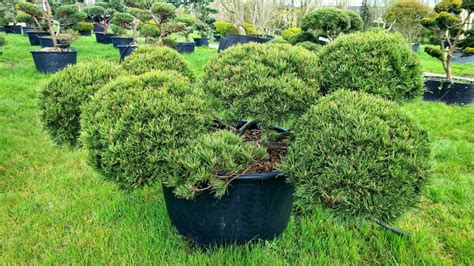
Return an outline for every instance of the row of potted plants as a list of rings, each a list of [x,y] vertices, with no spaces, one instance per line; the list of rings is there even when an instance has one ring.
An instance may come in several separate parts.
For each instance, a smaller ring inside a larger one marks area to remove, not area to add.
[[[407,101],[421,96],[423,92],[422,70],[418,59],[401,36],[382,32],[365,32],[338,38],[324,47],[318,55],[301,47],[284,44],[246,44],[227,49],[208,62],[203,78],[197,81],[192,69],[179,53],[168,48],[140,47],[120,66],[105,62],[93,62],[69,67],[53,76],[41,91],[40,107],[43,124],[57,144],[81,145],[88,151],[90,164],[107,180],[117,183],[120,188],[128,190],[158,183],[162,184],[167,209],[172,222],[181,234],[205,246],[248,242],[254,239],[273,239],[285,230],[293,205],[299,215],[306,215],[321,206],[347,222],[364,221],[392,222],[416,204],[429,173],[429,145],[427,133],[393,101]],[[394,59],[400,64],[392,65]]]

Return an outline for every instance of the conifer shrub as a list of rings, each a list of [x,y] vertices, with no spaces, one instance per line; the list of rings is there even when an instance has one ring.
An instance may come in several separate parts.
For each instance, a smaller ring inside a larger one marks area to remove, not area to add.
[[[366,92],[379,95],[387,99],[398,101],[413,99],[422,95],[424,90],[422,67],[416,54],[412,52],[408,44],[400,34],[394,34],[379,31],[358,33],[342,36],[324,47],[320,51],[318,59],[318,70],[321,89],[324,93],[330,93],[339,89],[343,89]]]
[[[263,124],[273,123],[275,126],[305,112],[310,105],[315,102],[319,95],[319,89],[315,71],[316,67],[316,58],[315,54],[301,47],[292,46],[287,44],[259,44],[251,43],[230,48],[209,61],[205,68],[205,75],[203,81],[203,86],[206,91],[211,94],[216,105],[216,109],[220,110],[223,119],[235,122],[248,119],[257,120]]]
[[[366,93],[341,90],[324,97],[304,115],[298,121],[294,128],[287,156],[281,164],[280,169],[296,187],[297,207],[304,212],[310,212],[318,205],[322,205],[345,220],[376,219],[388,222],[393,220],[417,203],[421,192],[428,179],[430,150],[427,132],[423,129],[395,103]]]
[[[69,66],[63,70],[53,75],[41,89],[39,103],[40,117],[44,127],[56,144],[63,145],[75,146],[80,133],[80,120],[82,112],[82,108],[99,89],[101,87],[120,76],[127,74],[118,65],[105,61],[101,60]]]
[[[301,28],[288,28],[282,32],[282,38],[287,41],[290,41],[290,39],[302,32]]]
[[[140,75],[148,72],[162,70],[173,70],[187,77],[191,80],[195,80],[195,75],[189,63],[176,51],[167,47],[163,47],[143,46],[135,50],[131,55],[126,58],[122,65],[122,68],[132,75]]]
[[[305,42],[297,43],[296,46],[300,46],[308,50],[313,52],[317,52],[321,50],[322,46],[322,45],[312,42],[307,41]]]
[[[121,78],[104,86],[92,99],[85,109],[81,124],[83,129],[82,138],[85,147],[88,151],[90,164],[95,168],[108,180],[114,181],[123,189],[131,189],[151,184],[170,174],[170,170],[177,159],[176,150],[185,146],[192,140],[209,130],[207,125],[213,120],[203,96],[202,90],[192,85],[187,78],[174,71],[156,71],[137,76]]]

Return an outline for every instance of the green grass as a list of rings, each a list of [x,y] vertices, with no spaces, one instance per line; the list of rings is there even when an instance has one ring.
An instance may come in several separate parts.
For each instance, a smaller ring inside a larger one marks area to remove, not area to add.
[[[438,59],[432,57],[425,52],[424,49],[427,45],[421,45],[418,54],[421,60],[422,65],[425,71],[434,73],[445,74],[441,63]],[[452,71],[453,75],[458,76],[465,77],[474,78],[474,64],[452,64]]]
[[[240,247],[217,248],[208,251],[197,248],[180,237],[170,224],[159,186],[128,193],[121,192],[114,185],[104,181],[85,163],[85,151],[55,147],[41,128],[37,113],[37,92],[48,76],[35,72],[27,37],[9,35],[0,60],[0,264],[40,263],[45,264],[132,264],[227,265],[339,264],[471,264],[474,260],[474,133],[474,107],[461,107],[417,101],[402,106],[429,130],[432,139],[434,172],[419,209],[409,212],[394,225],[412,236],[405,240],[368,223],[355,228],[338,224],[335,219],[322,210],[309,217],[292,217],[286,232],[277,240]],[[79,48],[79,62],[93,58],[105,58],[118,61],[118,52],[109,45],[98,45],[92,38],[82,38],[74,47]],[[198,49],[195,54],[186,56],[197,72],[202,74],[202,67],[215,52],[209,49]]]

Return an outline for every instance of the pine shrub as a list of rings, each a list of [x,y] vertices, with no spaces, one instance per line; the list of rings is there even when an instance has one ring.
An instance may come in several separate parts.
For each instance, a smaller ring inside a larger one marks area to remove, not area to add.
[[[123,189],[130,189],[151,184],[170,174],[169,170],[178,158],[174,156],[177,149],[185,146],[189,141],[206,132],[208,128],[206,125],[211,123],[212,118],[201,90],[190,83],[189,79],[174,71],[156,71],[137,76],[122,78],[108,84],[97,93],[85,109],[81,125],[83,129],[82,139],[85,147],[88,151],[90,164],[96,168],[106,179],[114,181]]]
[[[305,42],[297,43],[296,46],[300,46],[308,50],[313,52],[317,52],[321,50],[322,46],[322,45],[312,42],[307,41]]]
[[[162,70],[171,70],[176,71],[192,80],[195,80],[195,75],[189,63],[176,51],[170,48],[164,47],[143,46],[135,50],[131,55],[126,58],[122,65],[122,68],[132,75],[140,75],[148,72]]]
[[[412,52],[408,44],[401,35],[379,32],[365,32],[342,36],[324,47],[319,54],[319,61],[318,72],[322,91],[327,94],[339,89],[343,89],[366,92],[379,95],[387,99],[399,101],[413,99],[422,95],[424,88],[422,67],[416,54]]]
[[[288,28],[282,32],[282,38],[287,41],[288,41],[292,38],[302,32],[301,28]]]
[[[80,133],[80,120],[82,112],[82,106],[90,100],[91,96],[95,94],[100,88],[109,82],[126,73],[116,64],[101,60],[69,66],[63,70],[53,75],[42,88],[39,101],[40,117],[45,129],[50,135],[56,144],[63,145],[75,146]]]
[[[299,119],[295,127],[287,156],[279,168],[296,187],[297,207],[304,212],[313,210],[317,205],[321,204],[345,220],[376,219],[388,222],[397,218],[406,210],[414,206],[418,201],[420,193],[428,178],[430,150],[427,133],[395,103],[367,93],[340,90],[323,98]]]
[[[280,124],[289,119],[305,112],[308,107],[318,98],[319,92],[315,71],[316,65],[316,58],[315,54],[303,48],[282,44],[257,44],[251,43],[230,48],[209,61],[205,69],[205,75],[203,85],[206,91],[212,94],[217,109],[222,111],[222,117],[228,121],[235,122],[248,119],[254,119],[259,121],[263,124]]]

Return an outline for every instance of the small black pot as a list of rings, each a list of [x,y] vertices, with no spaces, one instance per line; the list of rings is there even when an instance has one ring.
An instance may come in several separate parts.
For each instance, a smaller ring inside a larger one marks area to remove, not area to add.
[[[96,32],[95,35],[96,35],[96,39],[97,43],[106,44],[111,44],[112,42],[112,38],[114,35],[110,33],[105,34],[105,33]]]
[[[112,38],[111,36],[112,43],[115,48],[118,48],[118,45],[131,45],[133,42],[133,38],[127,37],[121,37],[113,36]]]
[[[32,46],[39,46],[40,44],[40,42],[39,37],[44,36],[50,36],[50,34],[49,32],[37,31],[31,31],[27,33],[28,35],[29,41]]]
[[[194,38],[194,41],[197,47],[209,47],[209,38]]]
[[[474,83],[464,82],[449,82],[445,80],[435,79],[426,79],[425,84],[426,90],[422,98],[427,101],[438,101],[443,102],[448,104],[452,104],[465,105],[474,103]]]
[[[413,52],[418,53],[420,47],[420,43],[412,43],[411,47]]]
[[[5,33],[10,34],[21,34],[22,32],[22,26],[20,25],[5,25],[4,27]]]
[[[94,28],[93,29],[94,33],[104,33],[105,31],[104,27],[98,24],[94,24]]]
[[[193,53],[195,50],[195,46],[197,45],[193,42],[180,42],[173,48],[180,53]]]
[[[240,176],[233,180],[226,194],[221,199],[217,199],[207,191],[202,192],[193,200],[187,200],[176,198],[171,188],[163,187],[164,196],[169,216],[173,225],[175,226],[179,233],[195,241],[200,245],[207,246],[234,244],[245,244],[255,239],[270,240],[280,235],[286,227],[291,213],[293,200],[292,196],[294,189],[286,180],[277,173],[264,173],[260,174],[248,174]]]
[[[92,34],[93,33],[89,30],[78,30],[79,34],[82,36],[91,36]]]
[[[37,29],[33,27],[22,27],[22,29],[23,35],[28,36],[28,35],[27,33],[31,31],[36,31]]]
[[[232,34],[228,34],[225,38],[221,38],[219,45],[218,52],[222,51],[230,47],[234,46],[238,44],[243,44],[251,42],[262,43],[270,42],[271,38],[265,38],[257,36],[237,35]]]
[[[138,48],[138,45],[118,45],[118,47],[120,54],[120,62],[123,62],[124,59],[133,53],[134,50]]]
[[[53,73],[58,71],[64,68],[69,65],[77,64],[77,50],[63,50],[61,51],[31,51],[37,70],[41,72],[48,73]]]
[[[47,47],[54,47],[52,39],[49,37],[39,37],[40,44],[42,48]],[[68,42],[67,44],[61,43],[58,39],[58,47],[62,49],[65,49],[70,47],[70,45]]]

